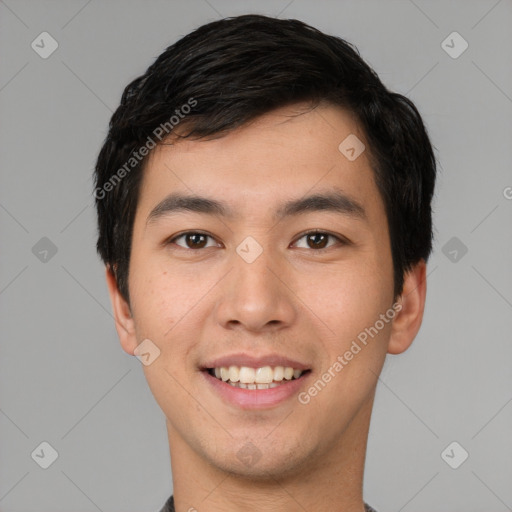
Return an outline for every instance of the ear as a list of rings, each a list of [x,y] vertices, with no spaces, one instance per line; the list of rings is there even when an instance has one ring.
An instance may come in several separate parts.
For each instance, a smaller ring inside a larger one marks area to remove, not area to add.
[[[116,328],[123,350],[130,355],[134,355],[134,351],[138,344],[136,338],[134,322],[129,305],[123,297],[118,288],[114,274],[109,265],[106,265],[106,279],[114,315]]]
[[[426,290],[426,262],[422,259],[409,271],[404,275],[404,285],[402,293],[400,297],[397,301],[402,306],[393,320],[392,328],[388,348],[388,353],[393,354],[399,354],[407,350],[412,343],[418,332],[422,322],[425,304]]]

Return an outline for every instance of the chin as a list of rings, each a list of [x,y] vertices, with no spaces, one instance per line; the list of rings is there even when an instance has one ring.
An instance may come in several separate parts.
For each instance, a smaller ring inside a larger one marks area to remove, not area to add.
[[[210,464],[225,472],[237,477],[250,479],[251,481],[264,483],[289,476],[300,474],[305,466],[307,461],[312,459],[304,451],[304,446],[297,442],[286,446],[279,442],[271,441],[263,439],[254,441],[246,440],[231,443],[230,450],[226,451],[228,455],[221,458],[218,457],[218,451],[209,459]]]

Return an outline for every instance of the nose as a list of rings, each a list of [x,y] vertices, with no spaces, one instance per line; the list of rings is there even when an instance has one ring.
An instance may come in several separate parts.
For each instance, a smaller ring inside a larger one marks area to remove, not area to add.
[[[280,330],[294,323],[297,313],[297,300],[294,296],[291,272],[292,266],[269,249],[264,249],[255,260],[245,259],[237,253],[233,254],[233,268],[222,282],[220,290],[220,299],[217,303],[216,312],[217,322],[227,329],[243,329],[253,332],[264,332]]]

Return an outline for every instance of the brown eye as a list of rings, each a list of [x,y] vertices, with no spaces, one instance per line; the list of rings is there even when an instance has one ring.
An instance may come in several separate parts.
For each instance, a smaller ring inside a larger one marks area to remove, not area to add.
[[[314,231],[303,234],[295,243],[296,245],[300,240],[305,239],[306,241],[305,245],[299,246],[300,248],[313,249],[319,251],[330,248],[331,246],[336,245],[336,243],[328,245],[330,239],[335,241],[342,245],[346,242],[341,238],[330,233],[318,231]]]
[[[167,243],[171,244],[173,243],[184,249],[204,249],[207,245],[207,240],[213,238],[205,233],[197,232],[187,232],[170,239]],[[181,239],[184,239],[184,245],[176,242]]]
[[[185,237],[186,242],[189,247],[194,248],[202,248],[205,246],[206,242],[206,235],[201,234],[197,234],[191,233],[193,234],[186,234]]]
[[[307,240],[310,247],[316,249],[320,249],[325,248],[329,235],[322,233],[315,233],[306,235],[307,236]]]

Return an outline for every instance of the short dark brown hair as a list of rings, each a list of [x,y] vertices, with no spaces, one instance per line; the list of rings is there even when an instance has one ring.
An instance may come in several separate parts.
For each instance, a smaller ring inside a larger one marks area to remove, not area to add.
[[[388,90],[351,44],[338,37],[328,35],[298,20],[284,20],[258,15],[244,15],[211,22],[200,27],[167,48],[145,72],[126,87],[119,106],[111,118],[108,134],[100,151],[95,169],[95,194],[99,231],[97,250],[102,259],[113,271],[121,294],[129,302],[128,277],[133,225],[142,175],[147,157],[141,149],[161,142],[184,117],[185,137],[221,136],[276,108],[305,101],[314,106],[324,103],[340,106],[354,113],[369,143],[369,154],[377,185],[386,209],[393,261],[395,298],[402,292],[404,273],[422,259],[427,260],[431,252],[433,239],[431,206],[436,176],[436,162],[428,135],[418,110],[408,98]]]

